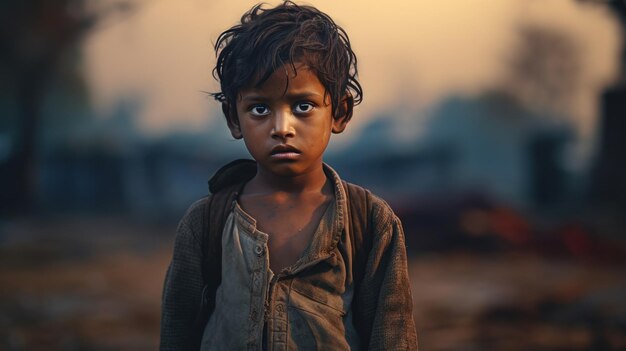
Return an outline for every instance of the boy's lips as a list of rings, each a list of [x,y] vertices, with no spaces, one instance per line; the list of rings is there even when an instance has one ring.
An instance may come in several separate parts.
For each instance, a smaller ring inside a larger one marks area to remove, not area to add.
[[[271,153],[271,155],[273,155],[285,153],[296,153],[300,155],[301,151],[294,147],[288,144],[279,144],[272,148]]]
[[[272,148],[271,153],[271,157],[277,159],[294,159],[298,157],[301,153],[301,151],[294,147],[290,145],[286,144],[279,144]]]

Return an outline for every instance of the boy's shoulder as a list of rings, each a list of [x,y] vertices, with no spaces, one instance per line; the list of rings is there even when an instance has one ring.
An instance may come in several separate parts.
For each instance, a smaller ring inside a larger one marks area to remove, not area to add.
[[[210,193],[191,204],[182,219],[180,225],[186,226],[194,233],[198,234],[202,231],[203,217],[207,215],[206,209],[206,205],[215,194],[222,191],[236,191],[240,185],[253,176],[255,171],[256,166],[252,160],[237,160],[219,169],[209,182]],[[392,208],[385,200],[364,187],[341,179],[337,173],[333,170],[342,184],[343,182],[347,198],[347,208],[349,211],[356,210],[368,216],[371,224],[378,228],[389,226],[398,219]],[[231,198],[227,196],[223,198]],[[229,204],[222,204],[226,206]]]
[[[179,223],[178,227],[178,231],[185,230],[195,237],[198,238],[202,230],[204,217],[206,213],[205,212],[206,205],[209,199],[210,195],[201,198],[192,203],[188,208]]]
[[[197,200],[189,206],[179,224],[188,226],[194,231],[200,232],[203,228],[204,218],[207,214],[206,209],[208,203],[215,194],[233,189],[237,189],[239,184],[242,184],[253,177],[256,171],[256,164],[253,160],[239,159],[229,163],[217,170],[214,175],[210,178],[208,183],[209,187],[209,194]],[[223,200],[227,200],[231,197],[219,197]]]
[[[395,213],[391,207],[385,200],[368,189],[359,185],[345,181],[343,181],[344,184],[348,193],[349,201],[353,201],[354,195],[366,197],[366,207],[372,224],[377,227],[385,227],[392,224],[395,221],[399,221]],[[348,203],[348,209],[352,205],[355,203]],[[356,201],[363,201],[357,198]]]

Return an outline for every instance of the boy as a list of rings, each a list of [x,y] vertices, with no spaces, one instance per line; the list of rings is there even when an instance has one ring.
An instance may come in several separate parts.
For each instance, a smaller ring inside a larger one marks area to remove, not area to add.
[[[173,255],[164,286],[161,337],[161,350],[359,350],[417,350],[403,232],[399,220],[385,202],[359,187],[341,181],[337,173],[321,161],[331,133],[342,133],[352,116],[353,105],[360,102],[362,93],[357,77],[356,59],[345,32],[325,14],[312,7],[286,2],[270,10],[257,5],[243,16],[240,24],[222,33],[215,46],[218,57],[215,72],[223,90],[213,96],[220,102],[231,134],[236,139],[243,139],[254,161],[236,161],[220,169],[209,183],[212,195],[193,204],[179,224]]]

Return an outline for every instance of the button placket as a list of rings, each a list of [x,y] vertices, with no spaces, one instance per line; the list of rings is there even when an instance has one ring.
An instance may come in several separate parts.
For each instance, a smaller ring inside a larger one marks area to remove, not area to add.
[[[287,338],[288,322],[286,304],[285,300],[287,287],[285,286],[284,281],[278,281],[274,293],[276,298],[272,308],[272,334],[273,350],[286,350]]]
[[[267,283],[265,276],[266,267],[265,258],[265,241],[258,237],[248,248],[253,254],[250,261],[251,263],[251,294],[249,320],[250,326],[248,338],[248,349],[258,349],[260,343],[262,339],[262,332],[264,323],[265,295],[265,291]]]
[[[284,308],[283,304],[279,304],[281,303],[277,304],[276,309],[277,314],[278,318],[282,318],[284,313]]]

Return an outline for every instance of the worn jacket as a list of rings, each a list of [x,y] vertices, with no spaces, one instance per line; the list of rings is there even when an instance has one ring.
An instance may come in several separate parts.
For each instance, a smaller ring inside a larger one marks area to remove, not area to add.
[[[348,206],[345,191],[336,172],[325,164],[325,170],[335,186],[335,199],[332,216],[325,216],[314,236],[310,246],[298,262],[273,278],[264,296],[264,303],[250,304],[255,312],[241,328],[241,339],[252,340],[240,349],[259,349],[259,339],[250,338],[249,329],[260,316],[266,327],[264,341],[270,350],[321,349],[417,350],[417,341],[412,312],[412,301],[408,277],[406,251],[401,223],[387,204],[378,197],[372,196],[370,219],[372,242],[359,286],[354,288],[354,259],[350,244],[349,224],[347,220]],[[201,269],[202,256],[201,245],[203,207],[206,197],[192,205],[179,224],[175,241],[173,259],[168,269],[163,294],[161,337],[161,350],[184,350],[201,301],[203,283]],[[359,339],[346,341],[346,326],[351,327],[357,320]],[[224,275],[221,284],[229,283],[228,275]],[[229,257],[222,257],[222,264],[229,264]],[[254,292],[255,282],[250,281],[250,290]],[[260,304],[265,311],[257,311]],[[360,307],[353,310],[354,304]]]

